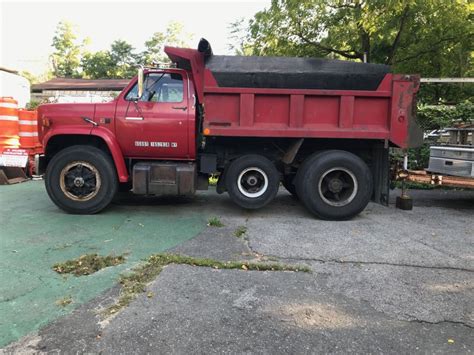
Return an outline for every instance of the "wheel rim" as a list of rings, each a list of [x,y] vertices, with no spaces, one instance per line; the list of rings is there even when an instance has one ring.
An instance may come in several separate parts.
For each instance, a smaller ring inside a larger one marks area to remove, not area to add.
[[[329,170],[324,173],[319,180],[318,187],[319,193],[324,202],[332,206],[340,207],[347,205],[352,202],[356,195],[358,190],[358,184],[355,175],[348,169],[341,167],[337,167]]]
[[[263,195],[267,191],[268,187],[268,177],[266,173],[261,169],[256,167],[250,167],[243,170],[238,177],[237,182],[238,188],[241,193],[245,196],[251,198],[257,198]]]
[[[90,163],[83,161],[74,161],[65,166],[61,171],[60,176],[60,187],[63,193],[70,199],[76,201],[87,201],[95,197],[100,189],[101,183],[101,179],[98,170]]]

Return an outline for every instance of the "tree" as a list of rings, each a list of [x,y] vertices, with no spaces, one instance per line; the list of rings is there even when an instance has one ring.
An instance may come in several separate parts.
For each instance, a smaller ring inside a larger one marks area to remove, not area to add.
[[[193,35],[184,32],[183,25],[177,22],[170,22],[165,32],[155,32],[150,39],[145,42],[145,51],[141,55],[140,63],[145,64],[150,64],[154,62],[168,62],[169,60],[163,50],[165,45],[180,47],[187,47]]]
[[[73,30],[73,26],[71,23],[63,21],[58,24],[52,43],[52,47],[54,47],[55,51],[50,57],[52,64],[54,77],[75,77],[80,76],[79,70],[81,59],[81,53],[83,44],[77,44],[77,37]]]
[[[134,47],[124,40],[117,40],[112,43],[110,50],[100,51],[93,53],[86,53],[81,62],[84,75],[87,78],[93,79],[114,78],[131,78],[135,74],[138,61],[138,56],[134,52]]]
[[[112,61],[109,51],[100,51],[93,53],[86,53],[82,59],[82,63],[81,61],[84,77],[91,79],[96,79],[109,78],[113,75],[114,69],[114,64]]]
[[[390,64],[395,72],[419,73],[423,76],[463,76],[473,71],[472,55],[474,34],[472,7],[468,0],[273,0],[269,8],[257,13],[247,26],[247,34],[241,46],[253,55],[275,55],[325,57]]]
[[[230,42],[228,46],[230,50],[234,51],[236,55],[252,55],[253,51],[253,47],[246,40],[246,33],[247,29],[246,27],[245,18],[240,18],[228,26],[231,34],[230,38]]]
[[[42,74],[36,75],[28,71],[22,71],[21,70],[20,75],[25,78],[29,81],[31,85],[36,84],[52,79],[53,75],[53,74],[50,70],[43,72]]]
[[[136,69],[138,64],[138,56],[134,53],[134,49],[132,45],[122,40],[117,40],[112,43],[110,52],[110,56],[111,60],[114,65],[113,76],[117,78],[130,78],[136,73]]]

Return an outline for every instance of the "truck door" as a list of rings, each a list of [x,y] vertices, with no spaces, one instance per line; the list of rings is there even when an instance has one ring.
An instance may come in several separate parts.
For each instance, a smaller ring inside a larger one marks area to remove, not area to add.
[[[124,156],[138,158],[173,159],[189,159],[188,124],[188,98],[187,85],[183,85],[188,80],[185,72],[150,72],[145,75],[143,96],[137,101],[132,100],[137,97],[138,88],[136,83],[130,90],[119,97],[116,114],[116,133]]]

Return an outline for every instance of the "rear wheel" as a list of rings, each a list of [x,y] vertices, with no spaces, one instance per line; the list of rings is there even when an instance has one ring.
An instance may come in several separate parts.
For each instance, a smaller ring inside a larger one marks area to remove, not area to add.
[[[299,169],[296,178],[296,187],[297,193],[303,203],[312,213],[321,218],[332,220],[344,220],[349,219],[360,213],[367,205],[370,200],[373,188],[372,177],[370,170],[363,160],[350,152],[333,150],[316,154],[308,158]]]
[[[225,174],[225,180],[226,188],[233,202],[242,207],[248,209],[257,209],[264,206],[274,199],[278,191],[279,179],[279,174],[273,163],[265,157],[257,155],[247,155],[234,160],[229,166]]]
[[[72,146],[61,151],[54,156],[48,165],[45,176],[45,183],[48,194],[53,202],[59,207],[69,213],[82,214],[91,214],[96,213],[105,208],[112,200],[117,192],[118,184],[117,177],[113,163],[108,155],[100,149],[89,146]]]

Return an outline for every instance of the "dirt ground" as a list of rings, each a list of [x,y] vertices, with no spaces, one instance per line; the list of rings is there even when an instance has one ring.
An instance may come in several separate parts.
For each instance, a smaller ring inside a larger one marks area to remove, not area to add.
[[[232,204],[226,195],[218,195],[212,190],[189,200],[142,200],[126,197],[115,203],[110,210],[95,217],[99,221],[113,216],[120,226],[131,212],[133,222],[143,214],[147,216],[146,225],[152,224],[147,234],[134,229],[127,231],[125,238],[133,256],[135,246],[159,233],[161,223],[180,235],[166,238],[167,242],[146,242],[146,252],[139,253],[122,268],[130,268],[136,260],[161,251],[217,260],[268,260],[288,264],[303,264],[312,268],[310,273],[269,271],[225,270],[185,265],[168,265],[127,308],[105,320],[99,311],[114,302],[120,293],[120,286],[108,283],[98,295],[77,302],[52,319],[47,320],[24,337],[4,348],[4,352],[198,353],[413,353],[471,353],[474,348],[474,191],[411,191],[415,204],[413,211],[403,211],[372,204],[357,218],[344,222],[329,222],[315,219],[305,211],[298,201],[282,190],[271,205],[260,211],[244,211]],[[41,186],[36,182],[30,205],[48,209],[51,213],[63,216],[49,202]],[[102,274],[124,271],[114,266],[82,278],[96,277],[100,280]],[[48,231],[63,238],[64,231],[51,221]],[[221,227],[205,226],[210,217],[216,217],[225,225]],[[109,241],[107,248],[99,248],[100,253],[122,250]],[[1,333],[14,326],[16,319],[9,318],[1,329]],[[70,293],[73,298],[81,286],[77,285]],[[105,239],[115,239],[113,230]],[[238,237],[237,229],[247,231]],[[181,223],[189,226],[181,230]]]

